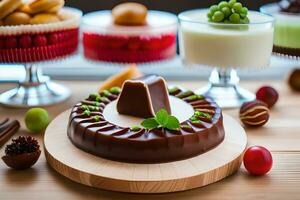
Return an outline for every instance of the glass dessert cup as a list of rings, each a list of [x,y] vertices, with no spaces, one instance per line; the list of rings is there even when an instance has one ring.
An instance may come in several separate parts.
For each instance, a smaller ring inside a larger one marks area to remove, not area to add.
[[[263,68],[268,66],[272,52],[274,25],[274,19],[270,16],[253,11],[249,11],[250,24],[236,24],[214,23],[208,22],[206,14],[209,10],[205,9],[187,11],[179,14],[179,26],[180,54],[184,64],[188,66],[208,66],[214,68],[209,79],[209,84],[204,88],[199,89],[196,92],[212,98],[223,108],[239,107],[242,103],[255,99],[255,95],[239,86],[239,78],[235,69]]]
[[[82,21],[83,45],[84,57],[88,60],[102,62],[125,63],[138,63],[151,62],[172,59],[176,54],[177,17],[174,15],[166,12],[156,11],[149,11],[148,13],[146,25],[138,26],[131,26],[117,25],[113,22],[110,9],[103,11],[99,11],[90,13],[84,16]]]
[[[26,74],[24,80],[20,81],[17,87],[1,94],[0,95],[0,103],[3,105],[13,107],[27,107],[46,106],[58,103],[63,101],[70,97],[71,93],[67,88],[51,81],[49,77],[42,75],[42,69],[38,66],[44,62],[58,61],[76,53],[79,41],[79,24],[82,13],[80,10],[69,8],[64,8],[65,14],[70,14],[71,18],[61,22],[46,24],[30,25],[26,25],[7,27],[0,27],[0,40],[7,42],[8,38],[15,40],[20,45],[25,38],[32,40],[32,46],[38,39],[41,43],[42,37],[47,39],[46,45],[26,47],[23,46],[17,46],[13,48],[0,48],[0,63],[10,63],[21,64],[24,66]],[[6,31],[10,33],[9,35],[5,35]]]
[[[273,4],[268,4],[261,7],[260,10],[263,13],[270,15],[272,15],[275,19],[274,38],[273,51],[276,55],[293,59],[300,59],[300,13],[294,13],[282,12],[280,7],[278,3],[271,3]]]

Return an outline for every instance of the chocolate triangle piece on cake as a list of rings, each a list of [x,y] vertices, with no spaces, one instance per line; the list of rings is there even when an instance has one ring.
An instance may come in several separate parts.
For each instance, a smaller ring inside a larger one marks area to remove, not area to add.
[[[155,113],[161,109],[165,109],[169,113],[171,114],[171,111],[168,92],[165,80],[161,77],[156,75],[149,75],[136,79],[128,80],[124,82],[122,90],[117,103],[117,111],[121,114],[127,115],[144,118],[147,118],[155,116]]]

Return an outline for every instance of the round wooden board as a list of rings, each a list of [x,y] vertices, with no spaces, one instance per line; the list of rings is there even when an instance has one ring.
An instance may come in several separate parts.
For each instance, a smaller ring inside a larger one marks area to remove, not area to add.
[[[247,137],[245,132],[238,122],[227,115],[224,115],[225,138],[221,144],[212,150],[204,154],[185,160],[173,162],[157,164],[139,164],[123,163],[109,160],[98,157],[85,152],[75,147],[69,140],[67,136],[67,125],[70,111],[66,111],[58,116],[48,127],[46,131],[44,141],[45,153],[48,163],[58,172],[64,176],[76,182],[86,185],[107,190],[135,193],[163,193],[187,190],[207,185],[218,181],[232,174],[238,170],[241,164],[243,151],[245,150],[247,143]]]

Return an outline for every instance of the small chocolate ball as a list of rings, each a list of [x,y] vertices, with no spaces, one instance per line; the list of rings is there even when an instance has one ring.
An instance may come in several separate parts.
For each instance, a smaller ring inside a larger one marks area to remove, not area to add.
[[[300,92],[300,69],[294,69],[290,74],[288,81],[288,82],[290,86],[293,90],[298,91]]]
[[[254,100],[254,101],[244,103],[240,109],[240,114],[239,116],[241,121],[244,125],[254,127],[258,127],[262,126],[268,122],[269,118],[269,110],[267,104],[266,104],[263,102],[258,100]]]
[[[275,105],[278,100],[279,96],[278,92],[272,87],[270,86],[264,86],[260,88],[259,88],[256,93],[256,99],[261,101],[267,104],[268,107],[271,108]]]

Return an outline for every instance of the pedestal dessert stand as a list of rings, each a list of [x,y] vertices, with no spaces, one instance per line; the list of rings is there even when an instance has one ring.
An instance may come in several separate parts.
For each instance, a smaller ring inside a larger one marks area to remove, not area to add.
[[[254,99],[255,95],[239,86],[239,78],[236,69],[255,68],[261,68],[269,65],[269,60],[272,52],[273,30],[273,18],[269,16],[252,11],[249,12],[250,24],[234,24],[212,23],[208,22],[206,15],[207,9],[186,11],[179,14],[179,21],[180,53],[184,64],[194,67],[199,65],[212,67],[214,68],[209,79],[209,84],[204,88],[197,90],[197,93],[212,97],[222,108],[238,107],[243,103]]]
[[[242,162],[242,156],[247,144],[247,137],[245,132],[238,122],[227,115],[223,116],[224,123],[225,137],[223,141],[215,148],[203,154],[187,159],[179,161],[153,164],[137,164],[113,161],[96,156],[81,150],[73,145],[68,137],[67,132],[70,110],[64,112],[51,122],[45,133],[44,140],[45,154],[47,160],[51,167],[64,176],[76,182],[93,187],[114,191],[136,193],[166,193],[187,190],[204,186],[218,181],[236,172],[239,168]],[[130,121],[122,119],[127,116],[121,116],[117,113],[115,101],[111,103],[105,109],[103,113],[104,118],[112,123],[119,124],[123,123],[124,127],[134,124],[139,124],[143,119],[138,118],[138,120],[130,118]],[[177,111],[174,115],[179,119],[184,119],[191,116],[185,112]],[[170,98],[171,107],[176,108],[180,107],[178,103]]]
[[[66,100],[72,93],[65,87],[51,81],[49,77],[42,75],[42,69],[38,66],[44,62],[58,61],[76,52],[79,40],[79,25],[82,12],[79,10],[71,8],[63,8],[63,12],[73,17],[63,21],[50,24],[28,25],[0,27],[0,40],[2,36],[4,40],[10,37],[15,37],[18,42],[24,36],[34,37],[41,35],[48,37],[48,40],[55,40],[57,42],[49,45],[49,41],[47,46],[24,48],[0,49],[0,57],[1,63],[19,63],[24,65],[26,75],[24,80],[19,82],[18,87],[3,93],[0,96],[0,103],[6,106],[17,107],[24,107],[47,106]]]

